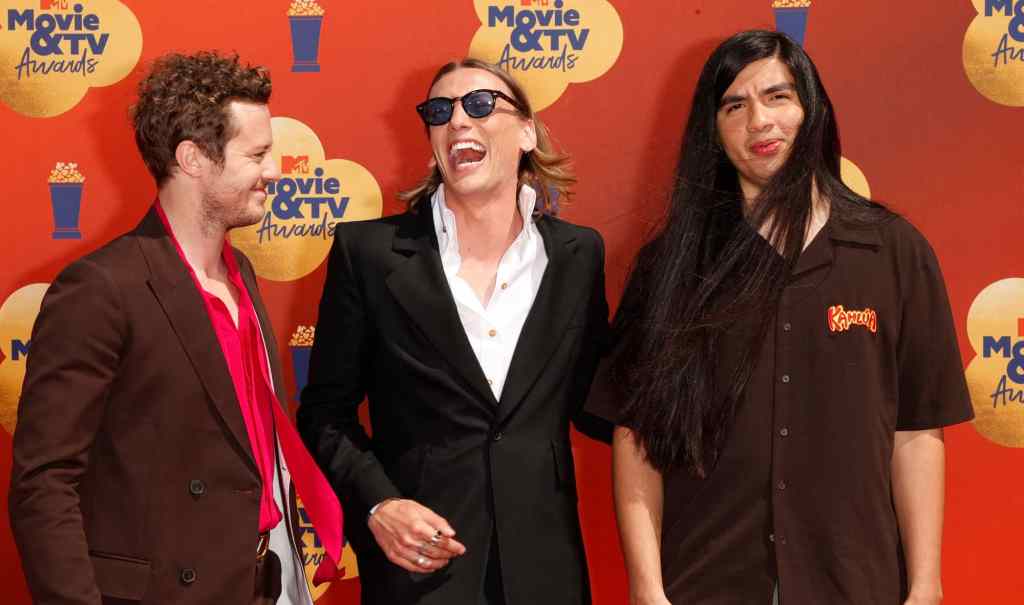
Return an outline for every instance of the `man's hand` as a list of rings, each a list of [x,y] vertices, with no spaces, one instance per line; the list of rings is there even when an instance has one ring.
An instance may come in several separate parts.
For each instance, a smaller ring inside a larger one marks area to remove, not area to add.
[[[451,559],[465,553],[465,546],[454,539],[455,533],[447,521],[429,509],[412,500],[395,499],[383,502],[369,519],[368,525],[380,547],[391,562],[409,571],[417,573],[430,573],[447,565]]]

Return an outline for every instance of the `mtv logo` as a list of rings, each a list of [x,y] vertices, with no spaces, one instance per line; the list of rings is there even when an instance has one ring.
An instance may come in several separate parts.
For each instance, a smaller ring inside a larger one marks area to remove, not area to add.
[[[69,0],[40,0],[40,10],[61,10],[65,11],[69,9]]]
[[[306,174],[310,172],[309,161],[309,155],[295,156],[288,156],[284,155],[281,160],[281,168],[283,173],[290,174]]]

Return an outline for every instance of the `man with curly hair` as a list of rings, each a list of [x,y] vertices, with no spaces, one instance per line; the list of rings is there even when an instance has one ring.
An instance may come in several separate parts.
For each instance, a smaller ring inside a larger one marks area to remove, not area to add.
[[[335,573],[342,543],[339,504],[281,408],[283,380],[274,338],[249,260],[224,239],[228,230],[262,220],[267,185],[281,174],[271,151],[270,80],[267,71],[212,52],[160,57],[140,84],[132,119],[138,148],[157,185],[158,196],[136,228],[63,269],[46,294],[35,326],[14,440],[10,503],[10,520],[34,603],[312,603],[291,529],[294,511],[288,509],[290,483],[302,498],[326,552],[317,580]]]

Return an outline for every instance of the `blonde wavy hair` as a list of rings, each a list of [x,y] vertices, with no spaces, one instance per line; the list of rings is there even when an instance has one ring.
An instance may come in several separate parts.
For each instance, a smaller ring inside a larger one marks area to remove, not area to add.
[[[464,58],[442,66],[431,81],[428,91],[444,76],[459,69],[480,69],[492,74],[504,83],[522,108],[521,115],[526,119],[533,121],[537,142],[535,149],[521,156],[518,169],[519,187],[528,183],[537,193],[537,212],[544,214],[557,215],[559,205],[565,203],[571,195],[571,187],[577,182],[569,155],[556,150],[544,124],[537,118],[523,89],[510,74],[496,65],[474,58]],[[399,193],[398,198],[408,203],[409,208],[414,207],[420,199],[430,196],[443,181],[441,171],[435,164],[431,172],[414,187]]]

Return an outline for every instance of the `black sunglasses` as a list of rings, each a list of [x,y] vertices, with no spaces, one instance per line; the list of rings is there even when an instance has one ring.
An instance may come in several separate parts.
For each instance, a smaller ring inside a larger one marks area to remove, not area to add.
[[[523,109],[519,102],[498,90],[479,89],[471,91],[460,97],[438,97],[432,98],[418,105],[416,109],[427,126],[438,126],[448,123],[453,115],[455,102],[460,100],[464,110],[468,116],[478,119],[483,118],[493,113],[498,98],[506,100],[518,111],[522,113]]]

